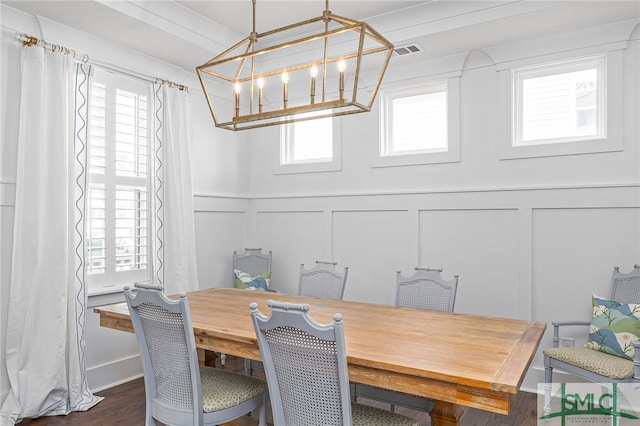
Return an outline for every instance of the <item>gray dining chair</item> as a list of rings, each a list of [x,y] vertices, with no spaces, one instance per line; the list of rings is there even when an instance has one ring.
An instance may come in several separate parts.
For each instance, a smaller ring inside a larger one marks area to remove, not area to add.
[[[452,280],[442,278],[442,268],[432,268],[416,267],[413,274],[409,276],[402,275],[401,271],[396,271],[396,306],[452,312],[455,305],[459,276],[455,274]],[[353,388],[354,398],[363,397],[389,404],[392,412],[397,405],[428,413],[433,407],[434,401],[427,398],[373,386],[355,383]]]
[[[553,369],[556,368],[590,382],[599,383],[640,383],[640,341],[631,342],[634,348],[633,360],[600,351],[586,346],[577,346],[561,347],[559,344],[562,338],[561,332],[569,327],[578,326],[587,327],[591,326],[591,321],[563,321],[561,322],[552,322],[553,328],[553,347],[543,351],[545,370],[545,398],[544,409],[547,413],[550,409],[551,397],[550,392],[553,379]],[[611,292],[609,297],[610,301],[626,304],[640,304],[640,264],[635,264],[632,271],[628,273],[621,272],[618,266],[614,266],[611,281]]]
[[[270,284],[272,269],[272,250],[264,253],[261,248],[245,248],[243,252],[234,251],[232,259],[233,261],[233,281],[236,286],[238,285],[238,279],[237,270],[247,274],[251,277],[264,276]],[[226,360],[226,353],[220,353],[220,364],[225,366]],[[249,372],[252,368],[251,365],[252,361],[247,359],[245,362],[245,370]],[[268,285],[266,290],[270,290]]]
[[[135,294],[130,286],[125,286],[125,297],[140,350],[144,376],[146,405],[145,424],[149,426],[160,422],[173,425],[218,425],[244,416],[253,410],[259,409],[259,426],[266,426],[266,409],[267,387],[265,382],[256,378],[218,368],[199,366],[189,306],[185,293],[180,294],[179,300],[171,300],[162,295],[162,286],[137,283]]]
[[[413,275],[406,277],[399,271],[396,272],[396,306],[408,307],[453,312],[456,298],[459,276],[455,274],[453,280],[445,280],[441,274],[443,270],[440,268],[430,268],[416,267]]]
[[[336,312],[331,324],[319,324],[309,314],[310,306],[305,304],[278,303],[270,300],[267,305],[272,309],[270,317],[263,315],[255,302],[250,305],[252,319],[265,369],[273,415],[274,425],[348,425],[369,426],[418,425],[416,421],[408,417],[380,409],[351,402],[342,315]]]
[[[263,253],[261,248],[245,248],[243,253],[239,253],[236,251],[233,252],[233,271],[238,270],[249,274],[253,276],[259,275],[264,273],[272,271],[272,252]],[[235,273],[234,275],[234,282],[235,280]]]
[[[314,268],[306,269],[304,264],[300,264],[299,283],[298,294],[315,297],[338,299],[342,299],[344,293],[348,272],[348,267],[344,267],[342,271],[337,270],[337,262],[329,262],[316,260]]]
[[[348,266],[341,271],[337,270],[337,262],[330,262],[315,260],[315,266],[311,269],[306,269],[303,263],[300,267],[298,295],[336,299],[342,300],[345,288],[348,272]],[[262,362],[248,359],[245,362],[245,373],[252,376],[254,370],[263,370]]]

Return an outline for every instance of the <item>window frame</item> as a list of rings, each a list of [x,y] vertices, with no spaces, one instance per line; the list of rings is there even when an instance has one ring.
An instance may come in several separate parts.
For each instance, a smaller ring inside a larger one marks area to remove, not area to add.
[[[151,160],[152,156],[153,118],[153,93],[151,84],[145,82],[132,79],[126,76],[95,68],[91,84],[98,83],[111,86],[108,90],[123,90],[146,96],[147,107],[146,116],[147,124],[146,128],[148,157],[146,177],[116,176],[115,169],[116,148],[113,136],[114,130],[105,130],[105,174],[99,174],[91,173],[91,124],[89,124],[87,154],[87,190],[86,219],[84,237],[87,243],[85,250],[85,274],[89,296],[98,296],[121,291],[123,285],[151,279],[153,273],[152,256],[153,225],[151,217],[152,209],[151,205],[153,173]],[[117,239],[116,232],[117,223],[116,218],[116,196],[123,186],[130,187],[145,186],[147,194],[147,209],[146,268],[123,271],[117,271],[117,254],[116,247],[107,242],[105,247],[106,257],[106,263],[105,268],[113,268],[102,273],[93,273],[89,272],[91,258],[89,257],[91,238],[90,187],[96,184],[102,184],[105,192],[105,198],[113,197],[110,210],[109,205],[105,206],[105,237],[108,241],[112,237],[114,245]],[[105,105],[105,122],[110,120],[115,124],[115,117],[108,117],[114,113],[108,111],[109,106]],[[107,173],[109,158],[113,159],[112,173]],[[90,95],[89,114],[89,122],[92,117],[92,95]],[[108,254],[110,247],[114,249],[112,254]]]
[[[443,76],[426,79],[416,79],[398,84],[388,85],[381,90],[379,112],[379,139],[373,146],[371,161],[371,167],[388,167],[412,165],[423,165],[460,162],[460,73],[456,72]],[[447,150],[420,151],[401,153],[389,153],[389,147],[392,142],[391,138],[392,126],[391,120],[393,108],[392,103],[394,99],[438,92],[444,87],[446,93],[447,139]]]
[[[342,134],[341,121],[340,117],[329,117],[332,123],[332,159],[306,160],[283,163],[284,159],[289,156],[292,142],[293,128],[297,123],[304,123],[305,121],[294,122],[285,124],[280,127],[277,150],[275,148],[274,165],[274,174],[284,174],[307,173],[337,171],[341,171],[341,144]]]
[[[523,60],[499,70],[499,80],[500,90],[498,159],[502,160],[597,153],[623,151],[623,143],[623,50],[606,51],[589,49],[561,55],[549,55]],[[516,78],[516,71],[536,68],[540,70],[555,68],[559,70],[564,66],[566,70],[572,65],[596,60],[603,57],[605,62],[602,68],[603,87],[604,91],[598,105],[602,107],[601,118],[602,133],[598,136],[574,138],[564,138],[548,139],[541,143],[526,144],[517,144],[518,125],[515,121],[518,117],[519,96]]]
[[[517,68],[512,69],[513,93],[513,130],[512,143],[515,147],[574,142],[581,142],[589,140],[606,138],[607,131],[606,126],[606,56],[598,55],[589,57],[573,59]],[[525,80],[534,78],[554,76],[567,73],[587,70],[595,68],[597,72],[597,91],[596,95],[597,121],[597,135],[556,137],[531,141],[526,141],[522,139],[524,123],[523,125],[524,100],[523,85]]]

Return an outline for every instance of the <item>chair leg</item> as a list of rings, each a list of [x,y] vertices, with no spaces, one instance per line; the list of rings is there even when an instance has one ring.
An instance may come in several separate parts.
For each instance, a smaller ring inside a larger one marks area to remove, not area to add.
[[[545,359],[545,374],[545,380],[544,389],[545,395],[543,411],[545,415],[551,413],[551,394],[552,372],[553,368],[548,365],[548,361]]]
[[[152,401],[147,398],[147,390],[145,386],[145,426],[156,426],[156,421],[153,417],[152,408]]]
[[[266,417],[266,398],[264,402],[260,407],[259,410],[259,419],[258,426],[267,426]]]

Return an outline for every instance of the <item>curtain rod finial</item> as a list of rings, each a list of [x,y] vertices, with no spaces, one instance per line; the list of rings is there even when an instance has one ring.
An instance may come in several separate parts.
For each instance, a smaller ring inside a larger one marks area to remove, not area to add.
[[[23,46],[27,46],[28,47],[33,46],[38,44],[39,42],[38,38],[24,34],[20,34],[20,41]]]

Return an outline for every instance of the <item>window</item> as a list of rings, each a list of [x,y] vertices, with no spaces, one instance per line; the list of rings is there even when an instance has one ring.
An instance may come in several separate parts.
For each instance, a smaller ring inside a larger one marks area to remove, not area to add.
[[[590,49],[589,53],[573,57],[551,56],[518,61],[516,66],[500,66],[500,128],[499,159],[511,159],[619,151],[623,149],[622,119],[623,85],[623,59],[622,50],[600,52]]]
[[[399,91],[388,94],[386,121],[388,130],[381,148],[381,155],[385,156],[434,152],[444,152],[448,149],[447,134],[447,98],[446,83],[440,83],[426,87],[420,91],[425,93],[413,94],[413,90],[406,94]]]
[[[340,120],[330,117],[299,121],[281,126],[279,155],[276,162],[276,173],[297,173],[340,170]],[[312,116],[313,112],[296,115],[296,119]]]
[[[109,287],[119,287],[123,284],[147,280],[151,277],[150,258],[150,186],[151,182],[150,161],[150,89],[147,84],[97,70],[91,85],[89,116],[88,178],[86,236],[87,243],[86,270],[90,293],[94,294],[109,291]]]
[[[290,164],[314,162],[326,162],[331,161],[333,155],[332,138],[332,118],[323,118],[291,123],[282,127],[282,140],[283,148],[281,151],[281,164]],[[310,116],[310,113],[300,114],[296,117]]]
[[[459,161],[459,78],[450,78],[445,80],[393,87],[383,91],[381,98],[380,129],[380,141],[373,159],[373,166],[388,166],[452,162]]]
[[[513,144],[517,146],[580,141],[606,137],[605,120],[605,56],[568,61],[524,68],[514,70],[514,130]]]

